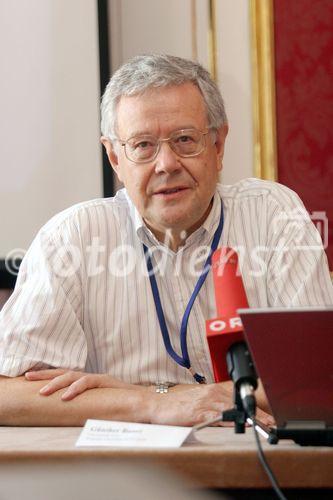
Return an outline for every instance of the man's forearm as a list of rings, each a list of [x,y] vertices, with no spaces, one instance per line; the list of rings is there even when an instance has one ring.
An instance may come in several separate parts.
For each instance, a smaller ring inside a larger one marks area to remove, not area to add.
[[[145,391],[107,388],[92,389],[80,395],[71,401],[62,401],[60,395],[63,390],[47,397],[40,395],[38,390],[46,383],[42,381],[36,382],[26,381],[24,377],[8,378],[1,377],[0,382],[0,425],[23,426],[82,426],[88,418],[120,420],[124,421],[149,422],[151,411],[150,406],[153,395],[147,395]]]
[[[0,378],[0,425],[21,426],[82,426],[88,418],[101,419],[184,426],[195,425],[204,421],[215,419],[220,416],[222,411],[232,406],[231,394],[232,388],[232,383],[185,386],[177,386],[171,389],[168,394],[156,394],[153,387],[147,388],[130,389],[102,387],[94,388],[87,390],[70,401],[64,401],[60,398],[66,388],[61,389],[47,396],[40,395],[39,391],[45,384],[45,380],[37,381],[29,381],[22,377],[15,378]]]

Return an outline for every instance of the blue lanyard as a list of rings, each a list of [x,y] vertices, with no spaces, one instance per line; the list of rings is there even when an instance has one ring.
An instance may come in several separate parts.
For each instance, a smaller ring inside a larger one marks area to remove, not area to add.
[[[143,244],[144,253],[156,310],[165,347],[168,353],[176,363],[188,369],[196,381],[201,384],[206,383],[205,377],[197,373],[192,369],[187,348],[187,328],[189,316],[195,300],[206,278],[211,267],[211,261],[212,255],[217,248],[222,233],[224,221],[223,205],[221,200],[221,213],[219,223],[214,235],[209,254],[206,260],[205,264],[191,296],[182,319],[180,333],[180,343],[182,356],[179,356],[174,350],[171,344],[170,338],[161,302],[158,288],[154,273],[149,250],[146,245]]]

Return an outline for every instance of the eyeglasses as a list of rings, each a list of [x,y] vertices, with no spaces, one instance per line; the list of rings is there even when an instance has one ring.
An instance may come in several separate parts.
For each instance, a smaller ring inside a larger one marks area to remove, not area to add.
[[[200,154],[205,149],[206,145],[205,137],[210,131],[204,132],[194,129],[184,129],[173,132],[168,138],[159,139],[151,135],[136,136],[124,141],[119,139],[120,143],[124,148],[127,159],[136,163],[147,163],[153,161],[157,156],[160,150],[162,142],[167,142],[172,150],[180,157],[194,157]]]

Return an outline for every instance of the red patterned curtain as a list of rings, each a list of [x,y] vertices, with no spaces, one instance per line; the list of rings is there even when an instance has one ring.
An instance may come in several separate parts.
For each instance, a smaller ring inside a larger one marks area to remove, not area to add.
[[[278,180],[296,191],[301,197],[322,235],[324,242],[328,245],[326,249],[331,269],[333,271],[333,108],[332,104],[333,90],[332,76],[333,72],[333,0],[274,0],[275,61],[276,67],[276,93],[278,172]]]

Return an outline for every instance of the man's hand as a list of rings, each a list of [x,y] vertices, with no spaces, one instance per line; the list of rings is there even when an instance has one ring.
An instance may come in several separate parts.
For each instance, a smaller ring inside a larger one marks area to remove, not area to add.
[[[231,382],[218,383],[205,385],[199,385],[177,386],[167,394],[159,394],[157,400],[155,397],[151,423],[156,424],[175,425],[192,426],[221,417],[222,412],[233,407],[233,388]],[[273,417],[258,407],[256,415],[258,420],[268,426],[274,425],[274,421]],[[220,425],[229,427],[235,424],[227,422],[222,422],[216,425]]]
[[[25,373],[26,380],[31,381],[37,381],[48,380],[49,382],[39,390],[39,394],[46,396],[50,395],[61,389],[68,388],[65,392],[62,393],[61,398],[64,401],[70,401],[87,390],[97,388],[107,388],[130,389],[145,390],[147,387],[125,383],[107,374],[96,374],[70,370],[58,369],[48,369],[36,371],[30,371]]]
[[[220,417],[222,411],[231,406],[231,400],[229,390],[224,389],[223,384],[210,384],[206,385],[190,385],[185,388],[181,385],[181,389],[170,391],[166,394],[155,394],[152,401],[151,424],[191,426]]]

